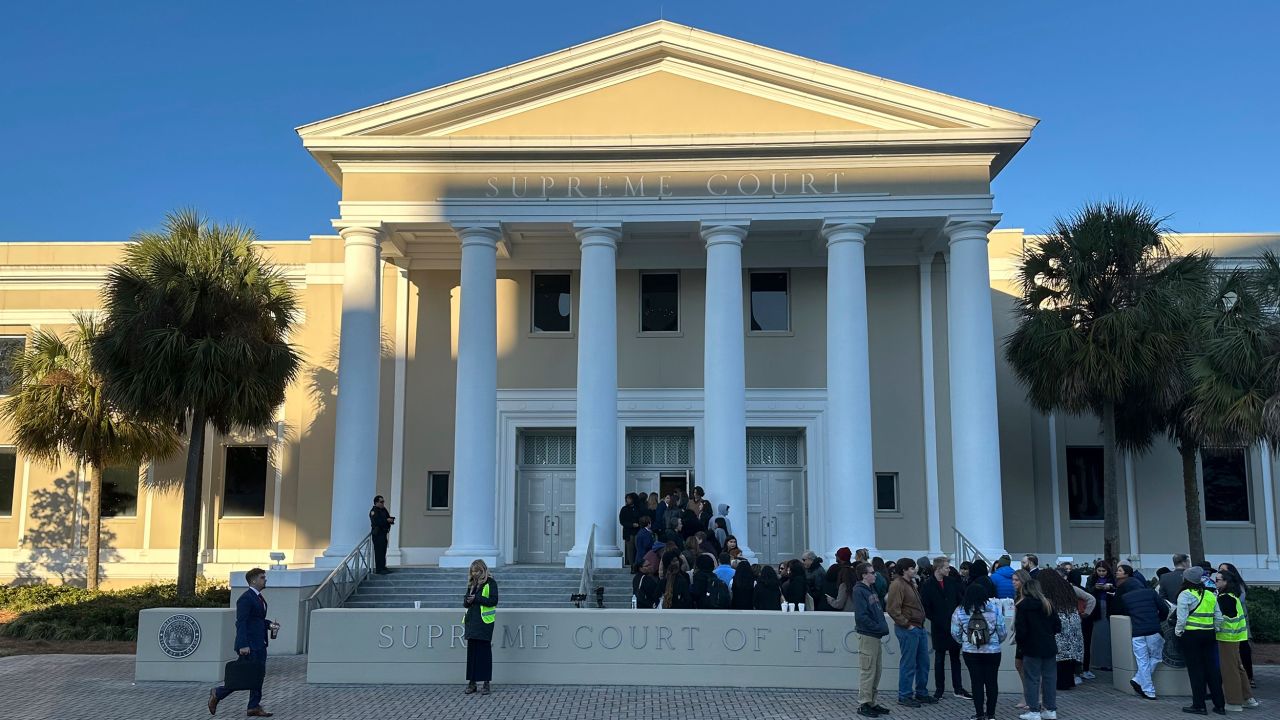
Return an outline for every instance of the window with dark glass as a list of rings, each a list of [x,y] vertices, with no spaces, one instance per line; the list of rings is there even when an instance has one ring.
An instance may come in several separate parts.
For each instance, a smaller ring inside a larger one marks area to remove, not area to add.
[[[13,514],[15,484],[16,475],[16,450],[12,448],[0,448],[0,517],[7,517]]]
[[[443,510],[449,508],[450,485],[449,480],[451,475],[447,472],[430,472],[428,486],[428,510]]]
[[[24,350],[26,339],[22,336],[6,336],[0,338],[0,395],[10,395],[16,379],[11,369],[11,361]]]
[[[223,507],[222,517],[261,517],[265,515],[265,502],[268,462],[268,450],[266,446],[232,446],[226,448],[225,461]]]
[[[137,517],[140,466],[136,465],[109,466],[102,471],[102,490],[101,513],[102,517]]]
[[[1102,520],[1104,516],[1103,499],[1103,451],[1102,447],[1087,446],[1083,447],[1066,447],[1066,454],[1069,516],[1070,520]]]
[[[679,332],[679,275],[675,273],[641,273],[641,332]]]
[[[882,512],[896,512],[900,511],[898,495],[898,473],[876,473],[876,510]]]
[[[750,279],[751,327],[752,332],[785,332],[790,330],[789,318],[788,277],[787,272],[751,272]]]
[[[533,278],[532,328],[533,332],[561,332],[566,333],[571,330],[570,318],[571,312],[571,287],[569,274],[534,273]]]
[[[1247,472],[1248,456],[1244,448],[1208,448],[1200,450],[1203,480],[1205,521],[1247,522],[1250,520],[1249,496]]]

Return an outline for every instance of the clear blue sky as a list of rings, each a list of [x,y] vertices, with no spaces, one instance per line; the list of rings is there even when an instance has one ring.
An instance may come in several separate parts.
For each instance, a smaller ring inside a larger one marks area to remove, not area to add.
[[[303,150],[293,127],[522,60],[656,19],[661,5],[665,18],[816,59],[1033,115],[1042,120],[1031,141],[995,182],[996,203],[1006,227],[1045,228],[1053,217],[1089,200],[1120,196],[1150,202],[1180,231],[1280,231],[1280,54],[1275,46],[1280,4],[1160,2],[802,2],[714,1],[334,2],[312,1],[87,3],[44,0],[7,4],[0,30],[0,121],[5,147],[0,173],[1,240],[117,240],[156,225],[167,210],[192,204],[213,217],[248,222],[265,238],[289,239],[333,231],[328,221],[337,214],[338,189]]]

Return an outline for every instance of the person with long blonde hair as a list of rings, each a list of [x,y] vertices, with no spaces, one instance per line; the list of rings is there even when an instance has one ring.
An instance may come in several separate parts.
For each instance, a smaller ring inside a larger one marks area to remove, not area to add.
[[[486,563],[477,558],[469,567],[467,592],[463,604],[466,609],[463,623],[467,652],[466,677],[468,683],[464,694],[477,693],[477,682],[482,682],[481,694],[489,695],[492,676],[492,640],[496,615],[496,607],[499,601],[497,584]]]

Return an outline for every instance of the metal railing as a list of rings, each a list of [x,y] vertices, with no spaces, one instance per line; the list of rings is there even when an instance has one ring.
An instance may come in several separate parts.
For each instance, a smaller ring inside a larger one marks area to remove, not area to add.
[[[584,558],[578,594],[578,596],[583,602],[587,599],[588,593],[593,591],[595,566],[594,557],[595,534],[597,525],[592,523],[586,551]],[[578,606],[583,607],[580,603]]]
[[[304,602],[302,617],[302,637],[303,653],[307,651],[309,640],[309,623],[311,611],[319,609],[340,607],[367,577],[373,569],[373,552],[371,534],[369,534],[336,566],[326,578]]]
[[[990,561],[966,536],[953,526],[952,528],[955,535],[956,559],[956,563],[969,562],[980,559],[990,566]]]

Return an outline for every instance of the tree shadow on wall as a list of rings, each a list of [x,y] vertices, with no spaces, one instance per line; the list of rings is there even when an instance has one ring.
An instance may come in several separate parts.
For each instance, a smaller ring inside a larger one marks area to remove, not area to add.
[[[15,584],[29,584],[43,581],[58,580],[65,584],[84,586],[87,574],[86,557],[88,506],[78,495],[79,473],[73,471],[54,480],[51,487],[39,489],[30,494],[30,515],[22,544],[29,554],[27,561],[18,563]],[[99,563],[104,566],[122,558],[115,548],[116,535],[104,525],[101,536]],[[107,580],[106,567],[100,573],[101,580]],[[77,527],[80,535],[77,542],[76,533]]]

